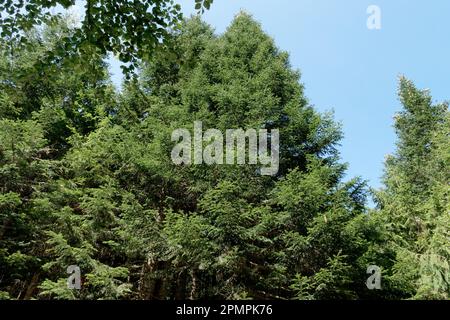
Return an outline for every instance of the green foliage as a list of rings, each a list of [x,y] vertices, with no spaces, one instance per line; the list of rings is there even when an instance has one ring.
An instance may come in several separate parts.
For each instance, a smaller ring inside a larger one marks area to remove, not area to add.
[[[449,130],[450,126],[448,104],[444,103],[434,105],[428,91],[418,90],[411,81],[401,77],[399,95],[405,110],[396,116],[395,127],[399,138],[396,154],[389,157],[386,163],[385,183],[387,188],[377,194],[381,211],[376,215],[380,215],[388,237],[387,245],[395,249],[396,261],[391,267],[391,280],[404,291],[406,297],[422,299],[448,299],[450,292],[448,277],[450,273],[449,264],[450,259],[449,250],[450,246],[449,237],[449,184],[450,178],[449,169]]]
[[[13,6],[10,17],[23,19],[28,46],[14,45],[14,50],[0,49],[0,299],[401,299],[449,299],[449,173],[448,130],[450,126],[447,104],[433,105],[429,94],[416,89],[409,80],[400,80],[400,97],[405,109],[397,118],[396,127],[399,139],[397,152],[386,162],[385,189],[375,192],[379,208],[371,210],[366,209],[367,185],[360,177],[344,181],[346,165],[340,162],[338,147],[343,132],[330,113],[319,114],[306,99],[299,72],[290,67],[289,58],[248,14],[239,13],[224,34],[218,35],[198,17],[182,21],[176,31],[160,34],[172,38],[173,46],[154,52],[149,42],[159,34],[149,29],[151,35],[140,43],[128,29],[116,31],[117,25],[140,26],[150,12],[143,9],[148,1],[131,8],[131,2],[112,2],[97,10],[97,2],[88,2],[93,17],[99,16],[100,25],[83,24],[82,30],[91,26],[90,40],[107,51],[119,50],[113,37],[119,37],[140,49],[122,59],[134,62],[149,54],[140,65],[139,79],[125,84],[122,92],[116,92],[110,82],[103,50],[67,46],[67,40],[79,36],[79,32],[57,18],[41,31],[30,29],[32,25],[45,21],[46,11],[41,11],[39,6],[53,7],[57,2],[68,7],[72,2],[35,1],[22,18]],[[178,128],[193,129],[193,122],[203,121],[203,129],[260,128],[281,130],[280,169],[276,176],[261,176],[256,165],[211,165],[175,166],[170,157],[172,148],[171,133]],[[382,290],[369,291],[365,285],[369,264],[382,267]],[[74,265],[81,269],[81,290],[68,289],[66,268]],[[165,16],[168,2],[156,1],[164,10],[150,14]],[[122,21],[125,12],[137,12],[136,20]],[[198,10],[209,7],[212,1],[196,1]],[[104,31],[96,30],[110,18],[113,23]],[[110,12],[113,5],[125,11]],[[104,40],[101,32],[112,36]]]
[[[172,0],[147,0],[143,1],[113,0],[102,1],[94,0],[87,0],[85,6],[85,16],[80,28],[76,28],[74,34],[64,35],[64,47],[58,48],[57,54],[62,55],[68,48],[86,50],[86,44],[93,45],[102,55],[111,52],[123,62],[129,64],[122,67],[128,74],[134,70],[140,59],[146,59],[163,44],[167,45],[171,34],[171,29],[175,29],[182,18],[181,7]],[[23,33],[29,31],[34,27],[52,23],[62,16],[51,12],[58,6],[66,9],[75,4],[75,0],[34,0],[24,1],[2,0],[0,4],[0,21],[2,38],[19,41],[26,44],[28,39]],[[214,0],[195,0],[195,7],[199,12],[209,8]]]
[[[312,277],[306,277],[299,275],[295,278],[294,282],[290,287],[295,291],[297,299],[306,300],[319,299],[351,299],[356,297],[353,292],[345,288],[351,283],[350,273],[351,275],[351,267],[344,262],[344,257],[339,254],[336,257],[330,258],[326,267],[321,269]]]

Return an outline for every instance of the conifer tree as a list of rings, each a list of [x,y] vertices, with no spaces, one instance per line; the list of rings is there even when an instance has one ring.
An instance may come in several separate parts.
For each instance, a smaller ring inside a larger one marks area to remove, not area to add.
[[[417,89],[411,81],[403,77],[400,79],[399,94],[404,110],[395,116],[395,127],[398,137],[397,149],[395,154],[387,159],[384,181],[386,186],[378,195],[381,212],[379,214],[389,240],[385,245],[395,250],[395,262],[390,268],[388,281],[392,281],[392,285],[401,289],[405,297],[424,299],[448,299],[450,291],[449,280],[450,245],[449,240],[449,151],[449,115],[447,103],[434,104],[429,91]]]

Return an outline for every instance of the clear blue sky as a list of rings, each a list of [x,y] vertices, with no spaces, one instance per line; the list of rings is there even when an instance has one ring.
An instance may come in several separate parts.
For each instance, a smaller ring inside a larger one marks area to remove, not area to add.
[[[251,14],[275,40],[279,48],[290,53],[292,66],[302,72],[301,81],[305,86],[308,99],[319,111],[334,110],[336,120],[342,122],[345,135],[341,148],[342,159],[349,164],[348,177],[360,175],[369,181],[370,186],[381,187],[380,178],[382,174],[385,155],[393,152],[395,147],[395,135],[392,127],[394,113],[401,109],[396,95],[398,75],[403,74],[414,81],[418,87],[430,89],[435,101],[450,100],[450,0],[444,0],[275,0],[214,0],[211,10],[205,13],[204,19],[214,27],[218,33],[224,32],[236,13],[243,9]],[[382,30],[369,30],[366,25],[367,17],[366,8],[371,4],[381,7]],[[187,16],[194,12],[194,0],[179,0]],[[120,70],[117,63],[113,63],[111,69],[115,83],[120,82]]]

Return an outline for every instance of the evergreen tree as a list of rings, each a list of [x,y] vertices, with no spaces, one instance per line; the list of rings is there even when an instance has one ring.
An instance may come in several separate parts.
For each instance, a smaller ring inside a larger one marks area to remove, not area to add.
[[[403,292],[404,297],[425,299],[448,299],[450,291],[449,280],[450,245],[449,240],[449,165],[448,138],[450,125],[448,107],[448,103],[434,104],[429,92],[417,89],[412,82],[402,77],[400,81],[399,95],[404,110],[395,117],[395,128],[398,135],[397,152],[386,160],[385,189],[378,193],[380,222],[385,226],[388,241],[386,245],[394,249],[396,262],[390,267],[388,280]]]
[[[218,35],[198,17],[187,19],[170,36],[174,41],[169,51],[156,51],[141,63],[138,79],[126,83],[122,92],[116,92],[110,82],[103,56],[95,49],[76,50],[65,42],[75,31],[70,25],[57,19],[43,30],[28,32],[28,47],[11,41],[0,52],[0,299],[449,299],[449,135],[450,121],[447,103],[434,104],[429,92],[418,90],[408,79],[400,78],[400,99],[405,109],[396,116],[397,152],[386,160],[385,189],[376,192],[377,210],[366,209],[367,185],[359,176],[345,182],[346,164],[341,162],[338,149],[343,132],[331,113],[318,113],[305,96],[299,73],[290,67],[289,58],[248,14],[240,12],[223,34]],[[261,175],[261,164],[215,164],[177,165],[171,160],[173,130],[184,128],[193,131],[195,121],[202,121],[203,130],[216,129],[223,133],[228,129],[278,129],[280,134],[280,165],[275,175]],[[382,267],[382,290],[370,290],[366,287],[367,269],[371,264]],[[67,285],[67,269],[75,265],[81,270],[81,290],[72,290]],[[212,1],[202,1],[206,8]]]
[[[330,259],[341,259],[354,264],[356,257],[349,235],[339,235],[340,231],[356,217],[364,212],[365,184],[357,179],[346,184],[341,182],[346,167],[340,163],[336,146],[341,136],[339,126],[334,123],[330,115],[320,115],[309,106],[299,82],[299,74],[290,68],[287,54],[279,50],[256,22],[245,13],[240,13],[222,36],[215,36],[209,27],[196,18],[186,22],[177,38],[177,60],[170,62],[157,56],[144,67],[140,91],[148,93],[149,108],[145,111],[147,119],[160,118],[160,124],[173,128],[192,128],[193,121],[202,120],[204,128],[216,128],[223,131],[229,128],[279,128],[281,137],[281,163],[278,175],[274,177],[259,176],[255,166],[210,166],[172,167],[174,183],[166,196],[169,200],[170,213],[161,215],[169,255],[174,261],[168,265],[162,263],[161,277],[166,286],[182,282],[175,296],[198,298],[207,297],[230,298],[254,298],[293,297],[291,286],[299,273],[310,277],[326,267]],[[345,281],[339,283],[343,291],[351,291],[349,283]],[[162,109],[157,107],[158,102],[166,106]],[[194,234],[188,230],[204,230]],[[179,274],[181,278],[173,279],[173,274]],[[360,290],[364,282],[360,285],[352,284]],[[310,250],[315,246],[321,246],[316,250]]]

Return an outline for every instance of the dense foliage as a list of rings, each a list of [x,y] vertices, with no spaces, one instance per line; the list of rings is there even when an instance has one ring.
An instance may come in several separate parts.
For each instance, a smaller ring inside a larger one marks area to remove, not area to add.
[[[120,93],[110,83],[103,55],[96,50],[70,50],[63,46],[74,30],[59,20],[43,30],[30,32],[27,37],[28,46],[14,46],[14,38],[0,53],[0,299],[317,299],[448,299],[450,291],[449,266],[450,255],[449,230],[449,113],[447,104],[434,105],[428,92],[417,90],[410,81],[401,78],[399,97],[405,109],[396,118],[395,126],[399,139],[396,153],[386,160],[385,189],[374,192],[379,208],[368,210],[365,203],[370,189],[360,177],[344,181],[346,165],[340,161],[338,146],[343,133],[331,115],[318,113],[309,103],[299,82],[300,75],[290,67],[288,57],[249,15],[240,13],[220,37],[198,17],[185,20],[173,36],[170,60],[164,51],[155,52],[142,61],[138,81],[128,82]],[[191,128],[196,120],[202,120],[204,129],[263,128],[280,130],[280,170],[276,176],[261,176],[255,165],[208,165],[176,166],[170,158],[172,148],[171,133],[178,128]],[[369,290],[366,285],[368,265],[382,267],[382,290]],[[82,276],[81,290],[68,289],[66,268],[71,265],[80,266]],[[55,52],[53,63],[41,63],[49,52]]]
[[[70,50],[86,51],[94,48],[102,54],[112,53],[127,65],[122,66],[128,77],[138,64],[139,60],[147,57],[169,42],[171,37],[171,30],[176,29],[182,19],[181,7],[172,0],[84,0],[84,17],[80,28],[69,34],[65,34],[64,40],[59,48],[53,48],[52,55],[65,55],[65,51]],[[0,37],[18,41],[21,44],[28,44],[27,32],[34,28],[54,22],[62,18],[62,13],[55,13],[56,9],[67,9],[76,4],[76,0],[0,0]],[[195,8],[200,12],[210,8],[213,0],[195,0]]]

